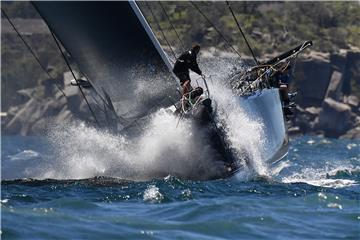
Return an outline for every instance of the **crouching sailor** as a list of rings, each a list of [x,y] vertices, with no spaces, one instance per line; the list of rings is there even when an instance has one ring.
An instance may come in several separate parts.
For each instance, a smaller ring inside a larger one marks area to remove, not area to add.
[[[178,57],[174,65],[173,71],[175,75],[179,78],[182,89],[182,94],[183,96],[188,94],[192,89],[190,82],[191,82],[189,69],[190,70],[191,70],[199,75],[202,75],[202,72],[199,67],[197,61],[197,54],[198,54],[200,50],[200,46],[196,44],[196,45],[193,46],[191,50],[185,52]]]
[[[289,117],[293,116],[293,113],[291,109],[295,104],[292,100],[296,95],[298,93],[289,93],[288,87],[291,77],[292,73],[291,70],[291,66],[288,64],[274,74],[275,86],[279,88],[280,97],[283,103],[283,108],[286,119],[289,120]]]

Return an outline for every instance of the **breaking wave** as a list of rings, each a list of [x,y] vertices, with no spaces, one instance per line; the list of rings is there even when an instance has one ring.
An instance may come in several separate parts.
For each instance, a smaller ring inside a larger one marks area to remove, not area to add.
[[[21,152],[11,156],[7,156],[9,157],[11,161],[24,161],[38,158],[41,155],[37,152],[29,149],[25,150],[24,150]]]
[[[340,140],[332,139],[314,138],[302,137],[304,138],[294,139],[292,143],[293,146],[290,149],[291,160],[285,161],[280,172],[278,180],[284,183],[304,183],[315,186],[323,187],[336,188],[351,187],[359,184],[360,180],[360,169],[359,165],[360,161],[358,147],[355,141]],[[350,145],[352,149],[348,149]]]
[[[359,167],[349,166],[335,166],[328,170],[329,166],[324,167],[316,168],[309,167],[305,167],[298,172],[295,172],[288,176],[282,177],[282,182],[287,183],[306,183],[315,186],[335,188],[339,188],[351,186],[358,184],[357,177],[359,180],[360,172]]]

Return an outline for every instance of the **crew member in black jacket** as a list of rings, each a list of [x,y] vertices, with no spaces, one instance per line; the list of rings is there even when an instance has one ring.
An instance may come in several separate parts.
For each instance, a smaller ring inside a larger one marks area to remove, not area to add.
[[[202,75],[202,71],[200,70],[196,59],[198,54],[200,50],[200,46],[196,44],[196,45],[193,46],[191,50],[185,52],[179,57],[177,59],[174,65],[173,71],[175,75],[179,78],[181,86],[183,91],[182,94],[184,95],[188,93],[192,88],[190,83],[191,81],[189,73],[189,69],[200,75]]]

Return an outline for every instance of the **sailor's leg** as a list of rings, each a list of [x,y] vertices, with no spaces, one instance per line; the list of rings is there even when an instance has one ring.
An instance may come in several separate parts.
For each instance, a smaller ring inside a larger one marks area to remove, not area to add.
[[[281,84],[279,89],[280,91],[281,100],[283,101],[285,105],[287,105],[291,102],[290,101],[288,94],[288,89],[287,85],[283,84]]]
[[[186,97],[191,89],[190,80],[185,80],[187,81],[183,82],[182,86],[183,94],[182,92],[183,96],[185,95]]]
[[[190,80],[187,80],[183,82],[181,86],[182,86],[182,103],[183,109],[189,109],[187,108],[191,105],[189,105],[189,98],[188,100],[190,92],[192,89],[190,82]]]

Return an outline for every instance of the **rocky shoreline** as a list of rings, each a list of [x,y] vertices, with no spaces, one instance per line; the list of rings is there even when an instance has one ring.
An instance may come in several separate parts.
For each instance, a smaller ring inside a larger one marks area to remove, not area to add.
[[[299,61],[297,68],[299,68],[297,77],[301,76],[301,81],[295,82],[293,87],[298,88],[299,92],[299,96],[295,101],[297,105],[294,111],[294,116],[290,122],[289,135],[306,134],[313,134],[335,138],[360,139],[360,109],[359,98],[352,94],[352,80],[358,73],[353,70],[360,65],[360,52],[357,48],[352,50],[343,50],[336,54],[325,54],[312,51]]]
[[[2,134],[5,135],[20,135],[24,136],[29,135],[43,135],[49,126],[73,122],[73,121],[80,120],[88,122],[93,120],[89,119],[90,114],[85,102],[82,97],[78,88],[70,85],[71,74],[68,72],[64,74],[64,78],[57,82],[64,84],[63,93],[59,91],[55,84],[53,83],[54,79],[48,79],[42,82],[40,86],[34,88],[18,90],[18,94],[22,95],[25,99],[25,103],[17,106],[11,106],[5,115],[4,113],[1,120]]]
[[[318,135],[335,138],[360,139],[360,109],[359,98],[351,93],[351,80],[353,76],[353,67],[360,63],[360,50],[345,50],[335,55],[325,54],[312,51],[300,58],[296,64],[295,79],[291,84],[290,88],[299,92],[295,100],[296,106],[293,110],[294,115],[288,123],[290,137],[303,134]],[[24,89],[17,91],[24,99],[23,104],[11,107],[6,113],[2,113],[1,118],[2,134],[9,135],[36,135],[43,134],[47,126],[61,124],[78,120],[93,122],[93,119],[89,119],[90,113],[77,88],[68,84],[72,78],[71,73],[65,73],[62,79],[57,79],[58,83],[63,89],[66,97],[58,90],[52,79],[48,79],[42,82],[41,86],[29,89]],[[96,108],[95,104],[91,103],[93,108]]]

